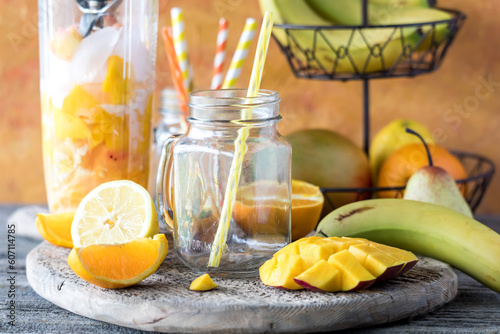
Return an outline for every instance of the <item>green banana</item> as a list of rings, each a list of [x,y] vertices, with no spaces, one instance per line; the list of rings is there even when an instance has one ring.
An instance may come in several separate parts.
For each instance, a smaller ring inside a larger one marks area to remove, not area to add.
[[[398,7],[387,5],[374,4],[372,1],[368,1],[368,6],[367,10],[368,18],[368,24],[373,25],[403,24],[416,23],[422,23],[449,19],[453,16],[447,12],[438,9],[418,6],[402,6]],[[321,16],[327,20],[345,25],[362,25],[362,0],[306,0],[309,5]]]
[[[391,8],[408,7],[428,7],[433,3],[436,1],[422,0],[368,0],[369,4],[374,4],[382,6],[386,6]]]
[[[356,202],[344,206],[332,212],[321,221],[317,228],[316,236],[338,236],[359,237],[401,248],[446,262],[461,270],[493,290],[500,292],[500,235],[474,219],[438,205],[402,199],[375,199]]]
[[[289,36],[281,29],[274,29],[274,34],[281,44],[288,45],[301,62],[310,62],[302,51],[315,49],[314,55],[317,62],[312,65],[328,70],[335,68],[337,72],[344,72],[353,73],[357,71],[367,73],[379,71],[390,67],[401,58],[403,45],[398,32],[391,28],[378,28],[363,32],[359,30],[340,29],[332,30],[322,30],[322,34],[314,38],[314,30],[289,29]],[[281,24],[287,23],[297,25],[332,26],[332,22],[321,17],[303,0],[259,0],[262,12],[273,11],[276,23]],[[410,28],[406,33],[411,36],[406,36],[404,46],[415,47],[420,38],[413,33],[416,29]],[[371,55],[368,45],[372,46],[379,44],[378,55]],[[379,55],[383,54],[383,62]],[[391,36],[391,41],[386,43]],[[348,52],[345,51],[348,45]]]
[[[418,0],[408,0],[409,4],[402,6],[393,6],[389,0],[379,0],[373,1],[369,0],[367,12],[368,16],[368,24],[375,25],[386,25],[420,23],[426,23],[436,21],[448,20],[453,17],[450,13],[434,8],[430,8],[423,3],[417,6]],[[361,10],[362,4],[362,0],[305,0],[321,17],[338,24],[347,25],[362,25],[362,15]],[[420,26],[421,33],[426,36],[417,49],[422,50],[428,49],[433,38],[439,44],[448,32],[448,24],[444,23],[435,26],[429,25],[424,25]],[[404,31],[405,35],[411,34],[415,29],[405,28]],[[434,28],[434,34],[431,33]],[[396,0],[402,2],[402,0]]]

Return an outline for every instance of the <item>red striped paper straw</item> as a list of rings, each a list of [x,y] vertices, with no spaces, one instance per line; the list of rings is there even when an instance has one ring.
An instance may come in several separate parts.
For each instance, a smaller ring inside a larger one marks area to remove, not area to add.
[[[171,27],[162,27],[161,32],[166,52],[170,70],[174,86],[177,92],[180,107],[183,112],[187,117],[188,110],[187,105],[188,99],[188,95],[185,89],[182,75],[176,55],[174,45]]]
[[[221,89],[223,81],[223,67],[225,59],[225,54],[226,44],[228,32],[228,23],[226,19],[222,18],[219,21],[219,26],[218,30],[216,52],[214,62],[214,67],[213,76],[211,84],[211,89]]]

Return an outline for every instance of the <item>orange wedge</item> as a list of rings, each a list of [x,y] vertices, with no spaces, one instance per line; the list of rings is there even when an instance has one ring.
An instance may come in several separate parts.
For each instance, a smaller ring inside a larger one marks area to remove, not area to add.
[[[324,202],[324,197],[319,187],[303,181],[296,180],[292,180],[292,241],[297,240],[305,236],[315,229],[320,217]]]
[[[75,247],[70,253],[68,257],[68,263],[72,270],[81,278],[88,282],[103,288],[111,289],[122,288],[136,284],[152,274],[157,270],[166,256],[168,251],[168,242],[164,234],[158,234],[151,238],[139,238],[128,242],[117,244],[96,244],[83,247]]]
[[[62,247],[73,248],[73,244],[71,234],[71,227],[74,215],[74,212],[66,212],[68,213],[54,214],[38,214],[36,220],[36,225],[39,232],[44,239],[54,245]]]
[[[287,228],[284,223],[288,220],[287,214],[288,198],[289,191],[285,184],[273,183],[269,181],[259,181],[259,182],[242,187],[238,191],[233,211],[233,216],[235,220],[246,233],[251,234],[282,234],[286,233]],[[303,181],[296,180],[292,180],[292,195],[291,222],[292,240],[297,240],[314,230],[319,220],[323,205],[324,199],[319,187]]]

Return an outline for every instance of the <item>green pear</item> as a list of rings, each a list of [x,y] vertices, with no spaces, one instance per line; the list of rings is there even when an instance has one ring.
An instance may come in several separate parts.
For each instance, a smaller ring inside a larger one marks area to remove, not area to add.
[[[451,209],[470,217],[474,217],[467,203],[458,189],[455,181],[451,175],[439,166],[433,166],[432,158],[425,142],[419,134],[410,129],[406,129],[406,132],[419,136],[424,143],[429,161],[429,165],[420,169],[413,174],[407,182],[404,195],[404,199],[425,202],[440,205]]]

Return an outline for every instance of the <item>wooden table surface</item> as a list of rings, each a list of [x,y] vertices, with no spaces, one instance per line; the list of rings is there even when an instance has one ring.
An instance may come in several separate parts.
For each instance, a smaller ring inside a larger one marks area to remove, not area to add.
[[[39,244],[38,240],[17,236],[15,240],[15,275],[9,274],[9,268],[7,249],[7,233],[6,222],[9,215],[20,206],[0,205],[0,238],[2,246],[0,250],[0,271],[1,311],[0,333],[149,333],[109,324],[80,316],[64,310],[40,297],[32,290],[27,281],[25,271],[25,258],[29,251],[34,247]],[[451,302],[442,307],[428,314],[384,325],[354,330],[345,331],[345,333],[500,333],[500,294],[492,291],[456,269],[459,283],[457,297]],[[479,217],[478,219],[500,233],[500,217]],[[15,319],[14,326],[10,325],[8,315],[10,311],[8,307],[12,299],[14,303]],[[9,296],[10,284],[8,280],[12,275],[15,279],[15,296]]]

